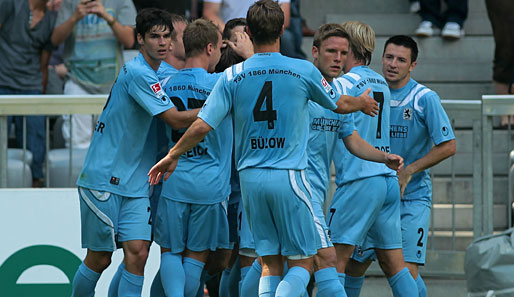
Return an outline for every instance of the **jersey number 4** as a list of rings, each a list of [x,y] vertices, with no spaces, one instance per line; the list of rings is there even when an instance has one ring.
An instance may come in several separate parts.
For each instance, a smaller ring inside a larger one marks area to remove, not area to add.
[[[263,86],[258,97],[256,104],[253,109],[254,122],[267,121],[268,123],[268,129],[274,129],[274,123],[277,119],[277,114],[276,110],[273,110],[272,82],[273,81],[266,81]],[[264,111],[262,108],[265,101]]]

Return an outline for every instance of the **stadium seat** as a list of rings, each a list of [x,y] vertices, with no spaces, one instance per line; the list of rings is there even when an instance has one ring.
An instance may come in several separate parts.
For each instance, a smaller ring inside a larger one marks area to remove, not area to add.
[[[48,176],[50,180],[50,187],[76,187],[76,184],[75,184],[83,164],[87,153],[87,149],[72,149],[72,166],[71,175],[69,172],[69,161],[70,153],[69,149],[53,149],[48,154],[48,169],[49,171]]]

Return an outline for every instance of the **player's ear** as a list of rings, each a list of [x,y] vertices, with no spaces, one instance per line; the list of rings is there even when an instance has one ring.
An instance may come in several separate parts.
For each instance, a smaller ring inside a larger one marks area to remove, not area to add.
[[[312,53],[313,59],[317,59],[319,54],[319,50],[318,47],[317,47],[313,45],[312,48]]]
[[[144,45],[144,37],[139,33],[137,33],[137,41],[139,45]]]
[[[413,61],[415,62],[412,62],[409,68],[409,72],[412,72],[417,65],[417,61]]]

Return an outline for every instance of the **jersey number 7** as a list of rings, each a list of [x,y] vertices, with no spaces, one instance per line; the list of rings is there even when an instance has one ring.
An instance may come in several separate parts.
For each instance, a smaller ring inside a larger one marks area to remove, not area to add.
[[[258,97],[256,104],[253,109],[254,122],[264,121],[268,121],[268,129],[274,129],[274,121],[277,120],[277,114],[276,110],[273,110],[272,82],[273,81],[266,81]],[[264,111],[261,109],[264,104],[266,102]]]
[[[382,116],[384,100],[384,96],[383,92],[373,92],[373,98],[376,100],[379,105],[379,110],[377,127],[376,136],[377,139],[381,139],[381,132]]]

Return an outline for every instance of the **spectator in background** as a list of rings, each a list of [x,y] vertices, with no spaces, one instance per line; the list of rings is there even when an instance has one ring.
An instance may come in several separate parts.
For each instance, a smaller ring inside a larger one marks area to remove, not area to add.
[[[62,43],[56,50],[52,51],[49,62],[48,71],[48,79],[46,91],[46,94],[63,94],[64,84],[64,80],[67,73],[67,70],[62,57],[63,53],[64,46]],[[59,10],[63,0],[53,0],[48,2],[47,3],[47,8],[51,11],[57,13]]]
[[[512,14],[514,11],[514,1],[510,0],[486,0],[486,5],[489,18],[492,26],[495,43],[495,51],[493,69],[493,80],[495,84],[496,94],[514,94],[514,19]],[[507,116],[503,116],[501,122],[501,126],[506,127],[509,121]],[[511,126],[514,122],[514,119],[510,118]]]
[[[134,43],[134,31],[133,26],[135,22],[136,11],[132,1],[116,0],[64,0],[57,19],[57,25],[52,34],[52,41],[55,45],[64,42],[64,61],[68,71],[67,80],[64,87],[64,94],[84,95],[91,94],[108,94],[123,63],[122,47],[131,48]],[[72,131],[70,131],[70,116],[64,117],[63,130],[63,136],[68,147],[71,139],[73,139],[72,147],[81,148],[87,148],[91,140],[93,125],[92,117],[88,115],[73,115],[72,120]]]
[[[5,95],[34,94],[44,94],[46,90],[46,84],[48,76],[48,63],[53,45],[50,38],[54,26],[56,17],[54,13],[48,10],[46,6],[48,0],[0,0],[0,57],[0,94]],[[33,153],[33,160],[31,168],[34,187],[40,186],[40,180],[43,176],[42,166],[45,156],[45,116],[26,116],[26,147]],[[23,143],[23,116],[9,117],[8,123],[15,122],[16,134],[17,145],[21,147]]]
[[[186,17],[186,19],[190,19],[191,15],[191,10],[192,0],[171,0],[173,1],[167,0],[132,0],[135,6],[137,11],[146,8],[157,8],[162,9],[174,14],[181,15]]]
[[[284,14],[284,32],[281,38],[281,53],[289,57],[305,59],[306,55],[301,51],[302,29],[302,23],[299,8],[299,0],[277,0]],[[223,31],[225,24],[228,20],[245,17],[249,7],[256,1],[253,0],[204,0],[203,9],[203,18],[210,20],[219,26],[220,30]]]
[[[442,28],[441,34],[443,38],[450,39],[458,39],[464,35],[463,25],[468,13],[468,0],[446,0],[447,9],[443,14],[441,11],[441,0],[420,0],[420,13],[422,21],[415,32],[416,36],[421,37],[429,37],[435,34],[434,26],[438,28]]]

